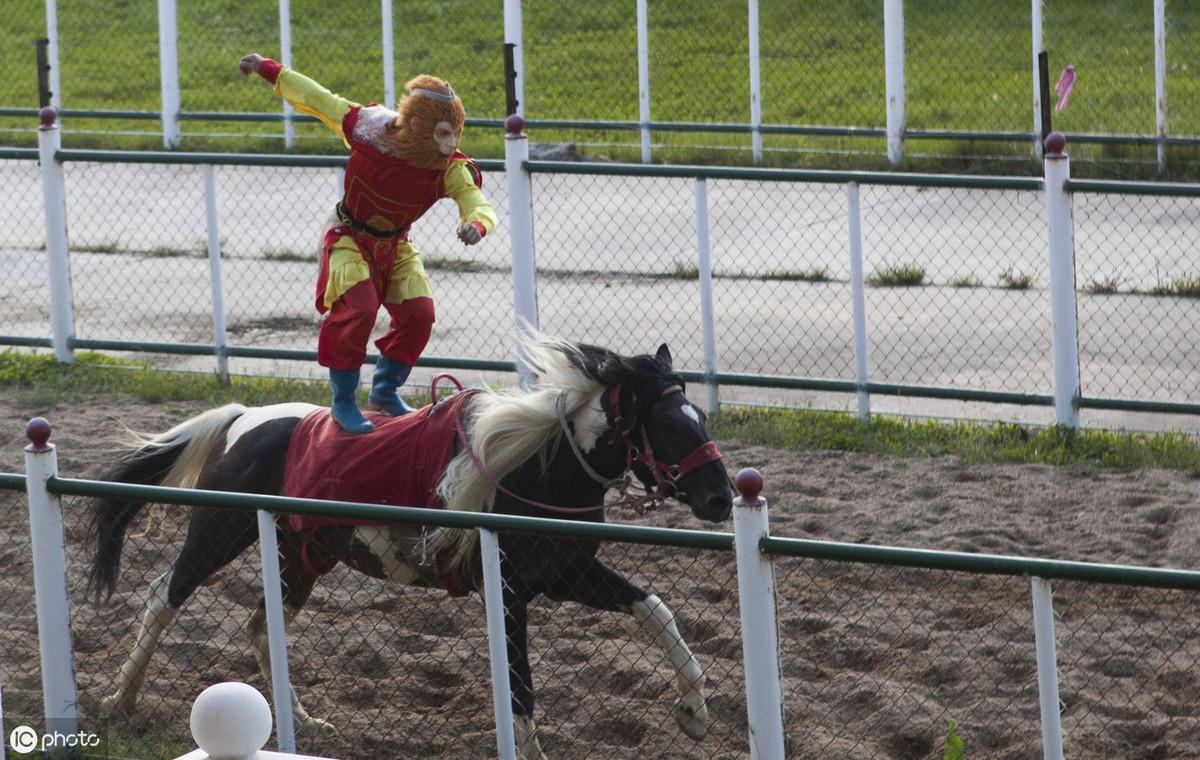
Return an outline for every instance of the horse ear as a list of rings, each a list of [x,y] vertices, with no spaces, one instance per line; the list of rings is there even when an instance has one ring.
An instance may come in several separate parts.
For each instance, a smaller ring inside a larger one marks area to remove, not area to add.
[[[661,344],[656,353],[656,359],[663,364],[670,370],[672,367],[672,357],[669,349],[666,343]]]

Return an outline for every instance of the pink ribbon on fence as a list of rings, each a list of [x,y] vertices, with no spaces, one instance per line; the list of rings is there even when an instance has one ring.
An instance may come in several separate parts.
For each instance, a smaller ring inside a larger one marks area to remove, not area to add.
[[[1075,69],[1073,65],[1068,65],[1062,71],[1056,83],[1055,88],[1058,98],[1055,108],[1056,111],[1061,111],[1067,107],[1077,78]]]

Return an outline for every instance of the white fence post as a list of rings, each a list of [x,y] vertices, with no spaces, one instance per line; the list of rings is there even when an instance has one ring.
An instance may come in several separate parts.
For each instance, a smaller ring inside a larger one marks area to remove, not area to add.
[[[1050,583],[1044,579],[1032,577],[1032,590],[1038,684],[1043,743],[1043,760],[1063,760],[1062,736],[1057,675],[1052,600]]]
[[[1044,0],[1032,0],[1031,17],[1031,32],[1032,46],[1031,67],[1033,122],[1033,140],[1035,156],[1040,159],[1043,154],[1042,136],[1043,130],[1041,104],[1041,93],[1039,59],[1039,55],[1044,45],[1043,20],[1043,6]]]
[[[886,124],[888,159],[893,166],[902,162],[904,154],[904,132],[906,127],[905,106],[905,46],[903,0],[884,0],[885,72],[886,104]]]
[[[67,588],[65,543],[60,498],[49,493],[46,484],[48,478],[58,476],[55,445],[48,443],[51,429],[46,419],[38,417],[29,421],[25,431],[31,443],[25,447],[25,457],[36,605],[46,730],[74,735],[78,728],[69,599]]]
[[[61,111],[61,80],[59,68],[59,48],[56,0],[46,0],[45,6],[46,22],[46,36],[48,40],[47,61],[50,67],[49,74],[49,84],[51,91],[50,106]]]
[[[57,362],[73,363],[72,341],[74,332],[72,292],[69,263],[64,174],[61,163],[56,159],[56,154],[61,147],[61,136],[54,109],[48,107],[41,110],[38,134],[39,159],[42,183],[51,309],[52,342]]]
[[[1166,164],[1167,109],[1166,76],[1166,41],[1165,18],[1165,0],[1154,0],[1154,45],[1155,61],[1156,135],[1159,139],[1157,150],[1158,172],[1164,172]]]
[[[501,760],[515,760],[516,754],[505,618],[505,610],[498,538],[494,532],[481,528],[479,532],[484,584],[484,597],[487,626],[498,755]]]
[[[290,0],[279,0],[280,52],[280,63],[290,67],[292,63],[290,10]],[[284,127],[284,136],[285,146],[289,148],[293,147],[295,142],[294,131],[294,107],[285,99],[283,103]]]
[[[760,550],[760,540],[769,534],[767,501],[760,497],[763,476],[755,470],[747,468],[740,471],[735,480],[740,496],[734,500],[735,549],[747,700],[751,760],[782,760],[784,756],[781,677],[779,666],[773,564]]]
[[[513,64],[515,73],[514,84],[514,90],[517,101],[517,114],[525,116],[523,49],[523,35],[522,0],[504,0],[503,6],[504,16],[504,43],[513,45]]]
[[[179,147],[180,136],[178,118],[181,103],[178,66],[178,42],[176,8],[176,0],[158,0],[159,50],[160,66],[161,114],[164,146],[171,149]]]
[[[707,395],[707,410],[711,415],[719,410],[719,391],[717,382],[713,378],[718,370],[718,365],[715,334],[715,321],[713,295],[713,274],[710,245],[707,190],[706,179],[697,177],[694,184],[695,194],[695,210],[698,246],[698,271],[700,295],[702,338],[704,355],[704,372],[709,379],[705,384]]]
[[[763,146],[761,129],[762,123],[760,66],[759,21],[759,7],[758,0],[748,0],[748,10],[750,109],[753,162],[761,163]]]
[[[394,26],[392,0],[381,0],[381,32],[384,82],[385,106],[398,110],[399,106],[396,94],[394,52]]]
[[[864,276],[859,188],[857,183],[851,182],[846,185],[848,208],[848,225],[853,326],[854,336],[855,380],[857,391],[858,417],[863,420],[868,419],[870,414],[870,397],[866,387],[870,380],[869,376],[868,345],[865,312],[865,280]]]
[[[203,167],[205,193],[206,223],[208,238],[208,253],[212,299],[213,329],[219,379],[224,385],[229,383],[227,348],[228,342],[223,286],[221,251],[214,166],[206,163]]]
[[[280,752],[295,752],[296,748],[292,708],[292,699],[286,642],[286,631],[282,600],[282,585],[280,573],[276,527],[273,515],[265,510],[257,510],[257,522],[260,539],[261,564],[271,676],[272,695],[275,708],[277,745]]]
[[[1044,168],[1045,198],[1047,217],[1055,413],[1057,425],[1076,429],[1079,425],[1080,373],[1079,369],[1077,315],[1071,198],[1064,185],[1070,176],[1069,158],[1065,151],[1066,137],[1055,131],[1046,138]]]
[[[512,269],[514,314],[518,339],[531,328],[537,329],[539,324],[538,315],[531,184],[530,176],[523,165],[529,158],[528,140],[523,131],[524,121],[519,115],[511,115],[506,119],[505,164],[510,216],[509,232],[512,246],[511,265]],[[533,378],[518,352],[517,358],[518,370],[522,386],[526,386]]]
[[[637,0],[636,7],[639,106],[639,119],[641,123],[641,151],[643,164],[652,162],[651,147],[651,134],[649,123],[651,119],[650,101],[648,22],[647,0]]]

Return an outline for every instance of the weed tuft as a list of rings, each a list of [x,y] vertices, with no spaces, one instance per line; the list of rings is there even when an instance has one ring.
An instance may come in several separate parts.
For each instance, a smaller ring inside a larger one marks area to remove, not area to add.
[[[912,287],[924,284],[926,276],[926,269],[915,264],[897,264],[887,266],[876,271],[866,279],[866,284],[875,287]]]

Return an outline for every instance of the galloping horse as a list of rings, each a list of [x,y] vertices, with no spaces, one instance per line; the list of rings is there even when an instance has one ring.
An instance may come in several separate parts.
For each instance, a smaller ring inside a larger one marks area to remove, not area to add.
[[[705,428],[705,415],[687,400],[665,343],[656,354],[622,357],[606,349],[538,336],[523,342],[523,356],[537,379],[531,391],[475,391],[451,406],[446,399],[413,414],[434,416],[453,406],[457,447],[436,482],[436,497],[443,508],[602,522],[606,492],[635,475],[653,497],[681,500],[701,519],[718,523],[729,518],[732,502],[730,479]],[[708,718],[703,670],[681,636],[671,611],[658,597],[639,588],[596,559],[598,542],[506,533],[500,536],[508,649],[518,751],[526,759],[543,757],[536,733],[533,692],[526,643],[526,605],[538,595],[632,615],[664,651],[675,672],[677,722],[695,740],[706,735]],[[132,447],[106,478],[113,481],[268,494],[284,494],[286,456],[295,431],[320,407],[292,403],[254,408],[233,405],[211,410]],[[482,589],[477,533],[403,526],[323,525],[306,535],[288,529],[287,518],[278,519],[286,620],[296,617],[321,575],[339,561],[372,577],[463,592]],[[135,647],[119,674],[116,692],[102,700],[105,711],[131,711],[150,659],[165,629],[199,585],[257,541],[257,526],[254,512],[198,507],[191,511],[185,543],[172,568],[153,581]],[[93,532],[97,546],[90,579],[98,596],[111,596],[116,583],[125,533],[143,503],[104,498],[93,505]],[[262,600],[245,625],[265,679],[271,680]],[[299,731],[333,731],[332,725],[307,713],[292,690],[293,709]],[[397,487],[408,474],[384,468],[378,475]]]

